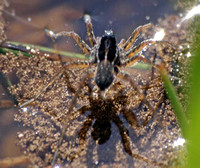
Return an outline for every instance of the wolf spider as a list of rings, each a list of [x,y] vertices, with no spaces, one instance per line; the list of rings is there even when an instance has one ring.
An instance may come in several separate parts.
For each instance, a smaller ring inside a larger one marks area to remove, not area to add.
[[[62,69],[53,76],[49,83],[42,88],[35,97],[21,105],[21,108],[27,105],[35,100],[58,78],[65,72],[67,85],[71,91],[75,93],[68,110],[68,114],[65,118],[63,122],[63,126],[60,139],[59,138],[58,146],[53,156],[52,165],[54,165],[58,155],[59,149],[63,140],[63,137],[66,131],[67,123],[75,118],[83,112],[73,112],[73,109],[76,104],[79,95],[87,80],[93,78],[99,90],[100,96],[108,90],[110,86],[114,83],[114,79],[118,78],[121,80],[129,82],[132,88],[136,90],[138,93],[142,102],[145,103],[148,108],[151,112],[151,116],[155,115],[158,119],[156,111],[148,101],[145,95],[139,88],[135,82],[128,73],[120,70],[121,67],[127,67],[132,65],[140,61],[151,65],[157,68],[157,66],[152,63],[146,58],[139,54],[144,48],[151,44],[161,43],[159,41],[151,40],[151,39],[143,41],[138,45],[136,47],[134,44],[137,38],[141,32],[153,26],[149,24],[137,27],[132,33],[126,42],[123,38],[118,45],[116,42],[116,40],[112,30],[107,30],[102,37],[95,37],[93,30],[93,26],[89,15],[85,15],[85,21],[87,30],[87,34],[91,47],[82,40],[79,35],[72,31],[68,32],[64,31],[56,33],[46,29],[46,33],[50,36],[53,41],[57,38],[63,36],[72,37],[76,42],[82,50],[84,55],[91,59],[88,61],[77,61],[63,64],[61,58],[60,59],[62,65]],[[66,70],[71,68],[82,68],[86,69],[80,81],[78,88],[76,89],[71,86]],[[115,116],[114,122],[120,130],[120,134],[122,137],[122,141],[127,142],[126,138],[122,136],[128,136],[126,130],[123,126],[122,122],[119,118]],[[148,160],[144,157],[134,154],[124,145],[126,152],[130,155],[139,159]],[[143,125],[147,124],[149,119],[149,115],[142,124]],[[127,120],[131,120],[136,121],[131,113],[132,118],[127,118]],[[95,119],[95,115],[89,119],[91,125],[91,119]],[[74,158],[78,156],[78,152],[77,154],[71,157]],[[95,66],[95,71],[91,68]],[[83,136],[85,137],[86,131]],[[84,140],[84,137],[81,139]]]

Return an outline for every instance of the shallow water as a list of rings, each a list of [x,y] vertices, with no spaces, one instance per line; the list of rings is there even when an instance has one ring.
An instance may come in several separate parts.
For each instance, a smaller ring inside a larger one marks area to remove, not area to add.
[[[177,11],[176,1],[168,0],[169,1],[155,0],[151,1],[147,0],[133,1],[100,1],[67,1],[69,2],[61,1],[41,1],[37,0],[30,2],[25,2],[21,0],[16,0],[10,3],[10,7],[5,10],[10,11],[14,10],[15,16],[12,17],[4,13],[5,19],[8,25],[7,28],[6,33],[8,40],[34,44],[48,46],[52,46],[52,42],[44,33],[44,27],[47,27],[55,32],[65,30],[69,31],[73,30],[79,34],[84,40],[86,35],[86,30],[84,22],[82,18],[84,13],[90,13],[94,27],[95,35],[100,36],[103,34],[105,29],[112,29],[114,32],[118,42],[119,42],[121,38],[126,38],[129,36],[133,29],[140,25],[151,22],[157,25],[159,17],[160,18],[164,19],[166,15],[178,15],[178,9]],[[120,138],[117,127],[113,125],[113,131],[110,140],[105,144],[98,148],[94,142],[90,142],[90,145],[87,151],[91,157],[94,155],[93,150],[94,148],[97,153],[94,157],[100,157],[96,160],[88,157],[86,165],[91,166],[102,166],[111,164],[114,159],[116,150],[122,150],[123,148],[119,140]],[[0,156],[3,157],[20,155],[20,150],[16,148],[14,151],[15,143],[8,141],[9,140],[15,139],[17,131],[23,128],[17,123],[13,123],[12,120],[13,116],[13,109],[9,109],[1,112],[1,119],[5,122],[1,122],[1,144],[5,144]],[[80,52],[80,50],[71,39],[64,39],[62,40],[58,40],[59,49],[70,51]],[[136,162],[127,156],[124,158],[127,162],[126,166],[132,166]],[[150,131],[152,140],[157,135]],[[135,132],[133,132],[129,135],[135,140]],[[105,158],[104,156],[106,152],[112,158]],[[7,99],[7,95],[3,95],[3,99]],[[141,153],[146,153],[142,147]],[[118,144],[118,149],[114,148],[116,144]],[[135,142],[136,145],[140,146],[139,142]],[[126,127],[131,127],[127,124],[126,122]],[[159,130],[156,125],[155,129]],[[109,153],[112,149],[114,152]],[[16,109],[14,113],[18,113]],[[145,146],[149,146],[147,142]],[[108,152],[104,150],[108,148]],[[122,155],[125,153],[120,151]],[[152,168],[152,165],[147,165]],[[117,166],[117,161],[115,159],[116,164]],[[163,141],[161,137],[160,141]]]

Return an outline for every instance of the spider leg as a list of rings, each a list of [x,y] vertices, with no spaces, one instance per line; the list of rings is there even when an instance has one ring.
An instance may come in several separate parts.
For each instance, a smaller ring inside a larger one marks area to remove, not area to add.
[[[147,23],[149,24],[146,24],[142,26],[137,27],[132,33],[130,37],[128,39],[122,46],[125,50],[126,51],[131,47],[136,40],[136,39],[141,31],[143,31],[153,26],[151,23]]]
[[[73,97],[72,101],[68,110],[68,114],[67,115],[63,121],[63,126],[60,138],[58,144],[58,146],[54,154],[53,159],[51,164],[54,165],[55,161],[56,161],[60,145],[61,145],[63,138],[64,135],[66,131],[68,123],[72,120],[74,115],[71,115],[73,111],[73,107],[75,106],[77,99],[82,88],[84,87],[86,79],[91,78],[94,76],[94,72],[86,72],[83,76],[80,82],[77,90],[74,97]]]
[[[47,88],[54,83],[54,81],[58,78],[63,74],[65,69],[70,68],[85,68],[89,66],[89,63],[85,61],[78,61],[80,62],[75,62],[69,63],[63,66],[61,70],[56,73],[50,80],[47,84],[42,87],[34,97],[21,105],[20,104],[20,108],[24,108],[22,107],[26,106],[37,99],[44,91],[46,91]],[[72,87],[69,80],[67,80],[67,85],[70,87]],[[70,77],[65,77],[68,78]],[[67,73],[66,74],[67,76]]]
[[[141,61],[147,64],[152,65],[152,64],[148,59],[143,56],[136,55],[135,57],[132,57],[124,62],[122,62],[121,66],[127,67],[137,63],[139,61]]]
[[[57,33],[55,33],[47,29],[45,30],[46,32],[50,37],[55,39],[62,36],[72,37],[76,42],[82,50],[84,54],[89,54],[90,50],[91,50],[89,46],[84,42],[86,41],[83,41],[79,35],[73,31],[67,32],[68,31],[64,31]]]
[[[142,125],[146,125],[152,117],[152,116],[156,115],[155,116],[160,124],[161,124],[160,118],[158,116],[155,109],[154,109],[146,98],[146,97],[142,91],[138,88],[136,83],[134,81],[130,76],[129,74],[121,72],[120,71],[117,75],[117,77],[118,77],[123,80],[126,81],[128,81],[130,84],[139,94],[142,102],[146,104],[149,109],[152,113],[153,114],[149,114],[145,117],[147,118],[143,121]]]
[[[93,30],[93,25],[92,24],[90,15],[86,14],[85,16],[84,14],[84,20],[86,24],[87,33],[88,39],[89,37],[89,41],[92,47],[96,44],[96,40]]]
[[[118,44],[118,48],[119,48],[123,50],[125,43],[126,42],[125,39],[121,39],[121,40]]]
[[[64,63],[63,63],[61,55],[58,53],[58,50],[57,45],[54,38],[51,36],[50,35],[51,40],[52,40],[55,51],[55,56],[56,54],[60,62],[60,65],[61,63],[63,70],[64,68]],[[66,71],[63,72],[64,74],[67,85],[69,89],[72,93],[75,93],[75,89],[74,88],[71,84],[69,80],[69,79],[68,75]],[[46,32],[48,33],[49,36],[50,34],[50,30],[49,32],[46,28]],[[70,71],[70,72],[72,75],[73,73]],[[67,70],[69,71],[69,69]]]
[[[123,59],[124,58],[130,58],[135,55],[142,51],[144,48],[151,44],[166,44],[171,46],[171,44],[165,41],[157,41],[153,40],[149,39],[151,40],[146,40],[142,42],[137,46],[133,47],[133,46],[131,47],[121,55]]]
[[[78,134],[79,138],[79,150],[74,153],[74,154],[69,156],[69,160],[72,162],[73,160],[79,156],[80,156],[81,152],[85,150],[86,146],[85,141],[86,143],[86,135],[88,131],[91,126],[94,119],[94,116],[93,115],[89,115],[83,125],[81,129]]]

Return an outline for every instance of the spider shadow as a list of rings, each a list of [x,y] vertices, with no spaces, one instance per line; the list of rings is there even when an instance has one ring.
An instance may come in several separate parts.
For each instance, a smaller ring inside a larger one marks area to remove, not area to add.
[[[81,150],[70,156],[70,160],[73,161],[73,159],[80,155],[81,151],[86,150],[86,158],[88,166],[92,166],[89,164],[96,163],[93,159],[94,148],[98,147],[97,148],[97,155],[99,163],[104,162],[105,163],[113,162],[116,157],[118,151],[116,147],[118,143],[120,138],[123,146],[124,151],[131,157],[128,157],[128,161],[130,165],[133,165],[133,159],[137,159],[142,160],[146,162],[153,162],[146,158],[137,154],[132,153],[132,148],[130,143],[134,143],[136,147],[140,144],[136,142],[132,142],[133,138],[135,141],[138,137],[135,132],[135,129],[140,129],[141,126],[138,125],[137,119],[133,111],[127,108],[128,99],[131,98],[126,94],[127,90],[123,88],[118,89],[122,85],[119,83],[115,83],[114,87],[117,92],[112,96],[106,99],[99,96],[92,96],[92,89],[89,89],[89,104],[81,107],[78,111],[79,115],[83,115],[90,113],[83,122],[82,126],[78,133],[79,145],[83,147],[86,143],[86,136],[87,132],[91,129],[91,134],[92,139],[97,143],[89,143],[87,149],[80,147]],[[129,135],[129,130],[131,133],[131,138]],[[96,144],[101,145],[97,147]]]

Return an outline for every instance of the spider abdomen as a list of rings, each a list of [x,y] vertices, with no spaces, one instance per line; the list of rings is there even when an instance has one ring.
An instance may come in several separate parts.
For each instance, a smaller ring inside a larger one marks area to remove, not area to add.
[[[112,83],[114,79],[114,68],[112,64],[108,61],[104,61],[106,60],[103,61],[98,64],[98,65],[95,78],[95,82],[100,89],[101,90],[103,91],[104,90],[109,87]]]

